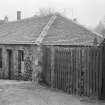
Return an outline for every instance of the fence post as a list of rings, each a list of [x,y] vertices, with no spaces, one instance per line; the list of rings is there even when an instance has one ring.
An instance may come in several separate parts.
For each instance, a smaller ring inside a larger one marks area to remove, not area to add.
[[[51,48],[51,88],[55,87],[54,86],[54,75],[55,63],[55,49],[53,45]]]
[[[102,75],[103,77],[102,73],[102,69],[103,71],[102,66],[102,61],[103,63],[102,59],[102,55],[103,51],[102,53],[102,47],[100,47],[100,59],[98,60],[100,60],[99,64],[100,62],[99,66],[100,64],[99,75],[99,97],[103,96],[102,95],[101,91],[102,87]]]

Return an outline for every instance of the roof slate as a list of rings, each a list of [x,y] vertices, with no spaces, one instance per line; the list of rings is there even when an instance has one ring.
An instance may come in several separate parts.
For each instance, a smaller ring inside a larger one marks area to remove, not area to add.
[[[100,35],[91,31],[80,25],[72,21],[71,20],[59,15],[57,15],[57,17],[53,23],[50,27],[47,34],[44,38],[42,42],[42,44],[47,45],[93,45],[94,39],[96,36],[98,43],[101,43],[103,41],[103,37]],[[48,16],[34,17],[30,18],[21,20],[19,21],[10,22],[0,25],[0,44],[33,44],[33,40],[35,42],[38,37],[42,31],[43,29],[47,24],[52,16],[53,15],[46,15]]]
[[[64,17],[60,16],[58,16],[56,20],[54,22],[50,28],[49,32],[48,30],[48,35],[44,38],[43,42],[44,44],[48,44],[51,43],[49,44],[60,45],[93,45],[94,41],[95,36],[96,37],[99,44],[100,43],[104,40],[103,39],[102,35],[95,33],[76,23]]]

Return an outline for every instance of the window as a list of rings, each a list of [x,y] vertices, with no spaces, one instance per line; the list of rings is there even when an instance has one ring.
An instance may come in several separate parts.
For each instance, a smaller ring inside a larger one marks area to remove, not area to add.
[[[20,72],[24,71],[24,50],[18,50],[18,73],[22,73]]]
[[[21,51],[21,60],[24,61],[24,51]]]
[[[24,61],[24,51],[23,50],[19,50],[18,52],[19,56],[19,59],[22,61]]]

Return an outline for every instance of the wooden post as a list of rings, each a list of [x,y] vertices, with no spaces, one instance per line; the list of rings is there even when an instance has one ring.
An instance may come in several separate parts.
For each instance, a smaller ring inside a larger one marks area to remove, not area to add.
[[[99,48],[97,48],[96,51],[96,95],[98,98],[98,73],[99,67],[97,66],[99,66],[98,62],[99,58],[98,56],[99,52]]]
[[[55,62],[55,49],[53,45],[51,48],[51,88],[53,88],[54,84],[54,74]]]

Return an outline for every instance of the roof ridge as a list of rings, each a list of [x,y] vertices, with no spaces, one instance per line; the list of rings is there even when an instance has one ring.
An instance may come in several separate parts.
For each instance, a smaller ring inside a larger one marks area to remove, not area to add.
[[[45,36],[46,36],[49,29],[57,17],[56,15],[53,15],[45,26],[41,32],[38,38],[37,38],[35,43],[39,45],[41,43],[42,43],[43,40]]]
[[[9,21],[6,23],[1,24],[0,27],[2,25],[14,23],[17,23],[25,21],[36,18],[37,17],[26,17],[28,18],[24,18],[18,21],[17,20],[13,20]]]

